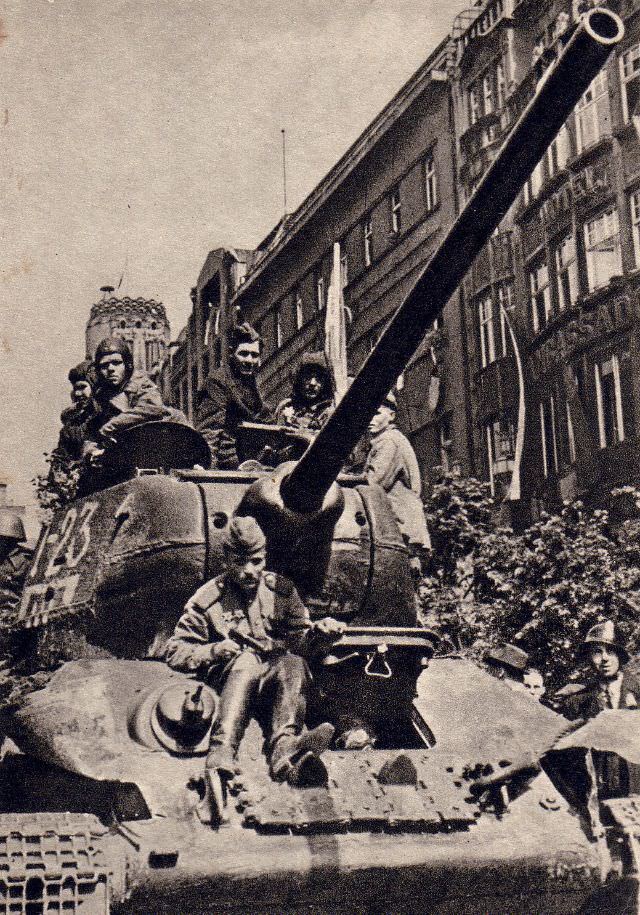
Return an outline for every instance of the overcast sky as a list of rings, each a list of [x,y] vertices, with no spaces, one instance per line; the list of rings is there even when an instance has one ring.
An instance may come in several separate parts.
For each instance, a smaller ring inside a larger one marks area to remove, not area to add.
[[[446,34],[456,11],[467,4],[433,0],[104,0],[4,0],[0,38],[3,77],[0,92],[0,235],[0,356],[1,406],[0,475],[9,481],[14,503],[34,501],[29,480],[43,467],[42,452],[55,446],[61,410],[68,405],[67,370],[84,356],[84,326],[101,284],[116,285],[127,259],[127,270],[120,293],[159,299],[166,305],[175,338],[190,311],[189,293],[209,249],[224,244],[254,247],[282,215],[281,128],[286,128],[288,140],[288,209],[292,211]]]

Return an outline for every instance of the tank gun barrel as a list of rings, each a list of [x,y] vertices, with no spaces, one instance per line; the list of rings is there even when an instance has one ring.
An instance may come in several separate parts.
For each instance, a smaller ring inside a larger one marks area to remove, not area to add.
[[[282,484],[281,493],[286,506],[294,511],[309,512],[318,508],[356,443],[365,432],[373,415],[406,367],[431,325],[461,282],[479,252],[505,215],[569,115],[605,62],[612,49],[624,36],[624,27],[620,18],[608,10],[597,8],[588,12],[577,27],[557,61],[544,76],[535,94],[507,137],[497,156],[412,289],[389,322],[376,345],[333,414],[304,455]]]

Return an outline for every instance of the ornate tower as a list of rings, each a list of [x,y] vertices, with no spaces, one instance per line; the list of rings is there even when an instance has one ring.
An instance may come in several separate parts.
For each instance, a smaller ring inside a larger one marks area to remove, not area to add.
[[[151,377],[155,376],[164,357],[170,340],[170,327],[163,304],[152,299],[148,300],[141,298],[133,299],[129,297],[118,298],[108,295],[114,291],[111,287],[103,287],[104,298],[92,306],[86,329],[86,348],[87,358],[92,358],[99,343],[107,336],[115,336],[126,340],[132,349],[135,369],[147,372]]]

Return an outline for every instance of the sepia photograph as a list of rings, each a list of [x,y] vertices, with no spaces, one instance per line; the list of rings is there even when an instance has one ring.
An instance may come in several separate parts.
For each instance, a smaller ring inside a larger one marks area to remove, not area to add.
[[[640,915],[640,0],[26,0],[0,3],[0,420],[0,915]]]

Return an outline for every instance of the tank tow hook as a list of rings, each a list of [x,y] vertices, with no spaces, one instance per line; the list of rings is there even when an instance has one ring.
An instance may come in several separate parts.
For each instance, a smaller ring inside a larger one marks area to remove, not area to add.
[[[367,676],[388,679],[393,676],[393,672],[387,660],[388,647],[386,643],[377,644],[375,651],[367,655],[367,661],[364,671]]]

